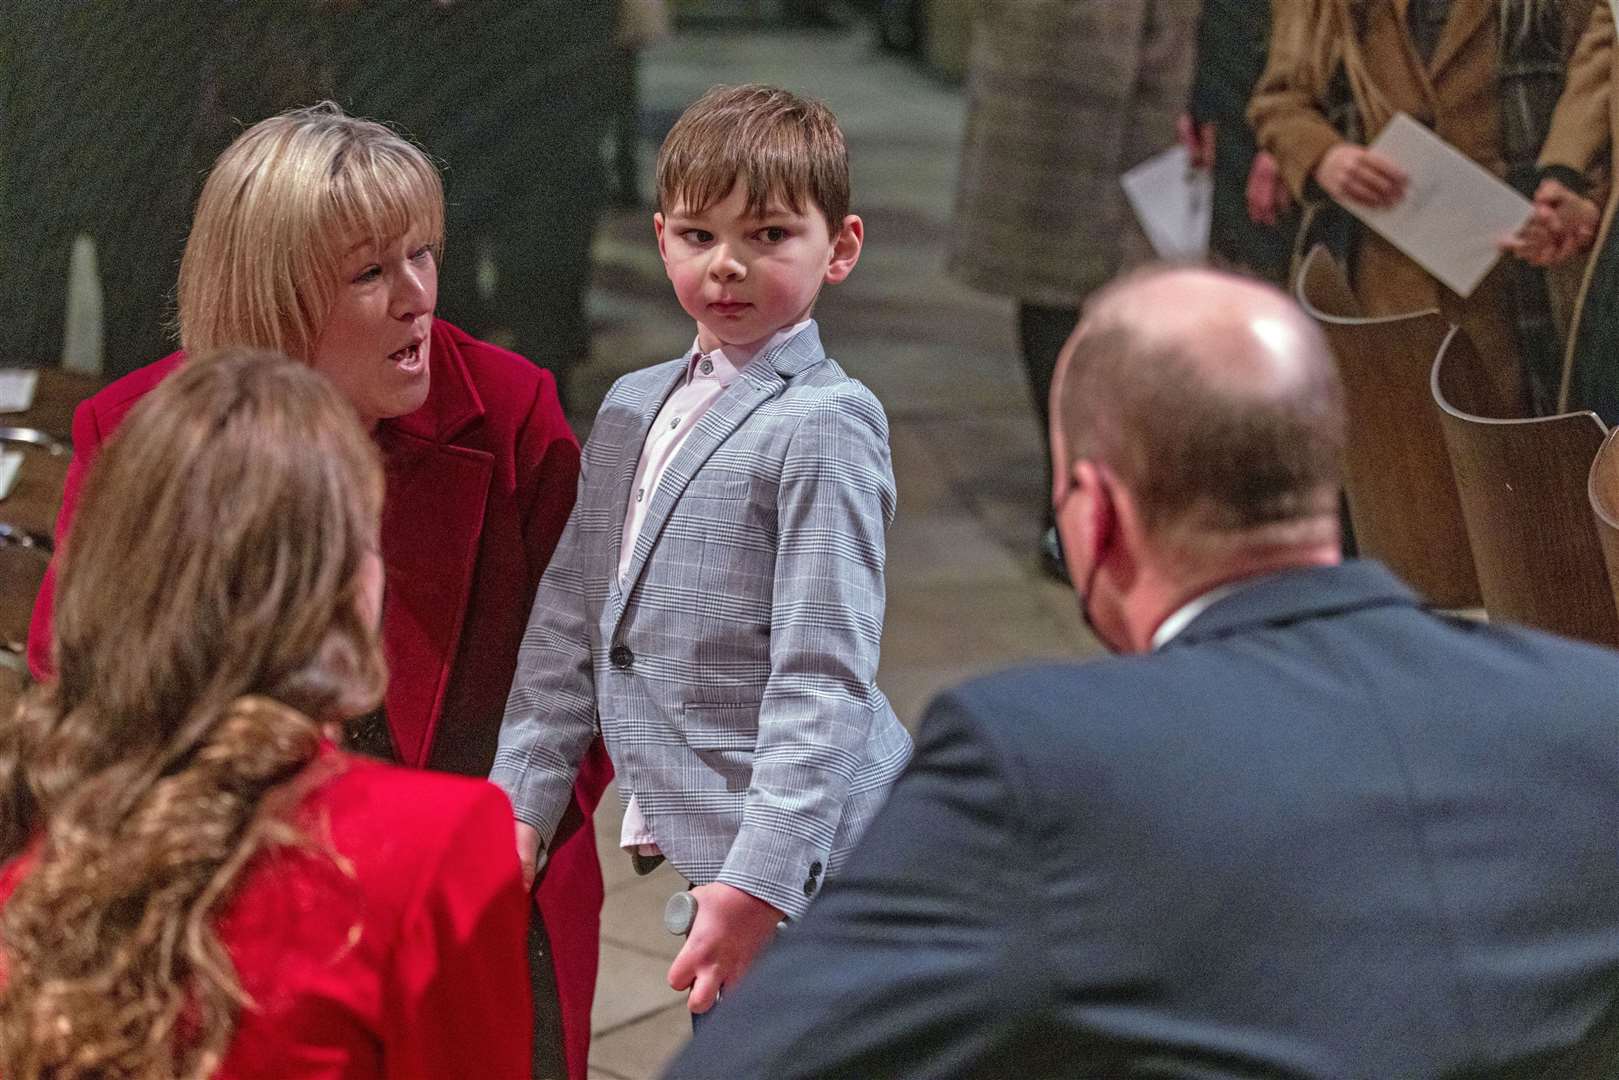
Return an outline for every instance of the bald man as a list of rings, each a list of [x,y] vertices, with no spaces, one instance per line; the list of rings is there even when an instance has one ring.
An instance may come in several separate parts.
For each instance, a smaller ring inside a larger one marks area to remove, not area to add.
[[[916,758],[841,876],[725,1003],[668,1075],[680,1078],[893,1077],[1405,1078],[1611,1077],[1619,1067],[1614,1024],[1619,971],[1619,654],[1526,631],[1432,614],[1380,565],[1339,560],[1335,498],[1344,429],[1339,387],[1318,330],[1271,288],[1201,271],[1152,271],[1098,293],[1063,353],[1053,394],[1054,507],[1080,604],[1103,642],[1128,657],[1037,667],[974,681],[936,700],[924,720]]]

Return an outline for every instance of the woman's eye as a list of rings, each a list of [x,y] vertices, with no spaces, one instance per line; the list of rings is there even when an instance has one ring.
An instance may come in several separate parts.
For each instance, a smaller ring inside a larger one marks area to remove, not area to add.
[[[419,261],[431,255],[432,250],[430,245],[424,245],[412,252],[410,258],[414,261]]]
[[[374,263],[361,271],[353,279],[355,283],[360,283],[372,281],[380,277],[382,268]]]

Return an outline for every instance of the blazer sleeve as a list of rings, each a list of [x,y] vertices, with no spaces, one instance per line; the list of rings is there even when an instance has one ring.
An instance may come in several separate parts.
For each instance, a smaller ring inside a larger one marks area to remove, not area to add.
[[[580,538],[580,513],[590,481],[588,450],[579,467],[576,502],[541,578],[519,651],[490,777],[509,796],[516,819],[536,827],[549,848],[568,804],[577,772],[598,730],[584,574],[590,556]]]
[[[511,817],[503,796],[487,787],[446,834],[451,840],[436,863],[430,866],[412,902],[404,910],[387,987],[383,1055],[387,1080],[429,1080],[449,1076],[489,1077],[493,1080],[526,1080],[531,1070],[532,1019],[526,945],[528,906],[511,837]]]
[[[1248,117],[1260,148],[1275,156],[1285,182],[1296,198],[1304,199],[1314,171],[1328,151],[1345,141],[1328,121],[1305,78],[1301,58],[1295,55],[1295,34],[1291,31],[1288,4],[1276,5],[1266,66],[1249,102]]]
[[[1029,1026],[1047,986],[1037,914],[1029,898],[1035,894],[1035,841],[1021,832],[1032,816],[1019,809],[1020,791],[986,735],[989,726],[943,700],[932,707],[922,725],[917,755],[844,868],[799,924],[786,928],[702,1026],[666,1075],[666,1080],[893,1076],[902,1060],[906,1076],[1052,1076],[1074,1071],[1073,1061],[1042,1070],[1037,1060],[1011,1060],[1011,1032]]]
[[[771,604],[770,673],[761,699],[752,775],[739,831],[717,878],[798,918],[808,906],[805,881],[816,878],[827,863],[852,778],[863,760],[875,709],[885,707],[875,683],[883,621],[885,537],[896,507],[886,418],[875,396],[853,380],[810,408],[790,439],[778,491],[778,535]]]
[[[1615,73],[1614,57],[1615,28],[1609,0],[1594,0],[1589,22],[1570,60],[1564,90],[1558,101],[1539,160],[1540,166],[1563,166],[1584,174],[1609,150],[1612,126],[1612,83]]]
[[[94,399],[79,403],[75,410],[72,426],[73,453],[65,478],[63,496],[56,523],[54,550],[33,609],[28,635],[27,660],[35,681],[43,681],[55,675],[54,659],[52,655],[54,582],[59,560],[85,479],[103,441],[103,434]]]

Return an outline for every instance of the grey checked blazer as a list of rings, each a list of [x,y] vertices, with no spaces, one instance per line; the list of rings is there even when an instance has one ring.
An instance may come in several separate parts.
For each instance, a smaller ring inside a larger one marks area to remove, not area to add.
[[[633,796],[668,859],[692,883],[726,882],[799,917],[826,876],[836,872],[910,757],[911,741],[875,682],[884,607],[885,534],[896,505],[884,411],[874,396],[826,356],[814,325],[746,365],[679,448],[658,486],[620,589],[617,570],[630,487],[650,424],[687,369],[684,357],[624,376],[609,390],[584,450],[577,504],[539,588],[521,649],[491,778],[510,795],[517,818],[534,825],[548,842],[565,808],[577,765],[598,729],[604,736],[623,798]]]

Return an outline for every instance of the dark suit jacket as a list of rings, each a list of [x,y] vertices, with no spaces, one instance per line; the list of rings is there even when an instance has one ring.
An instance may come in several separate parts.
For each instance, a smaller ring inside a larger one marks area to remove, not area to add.
[[[841,876],[728,997],[668,1075],[676,1078],[954,1076],[996,1077],[1377,1078],[1582,1075],[1558,1056],[1590,1035],[1619,992],[1619,654],[1533,632],[1436,616],[1377,564],[1356,563],[1267,576],[1216,603],[1157,655],[1029,669],[978,680],[937,700],[925,719],[917,758]]]
[[[1296,212],[1285,215],[1276,227],[1259,226],[1249,219],[1246,206],[1247,178],[1258,147],[1246,117],[1249,98],[1266,65],[1271,27],[1270,0],[1204,0],[1198,23],[1196,58],[1189,110],[1197,121],[1217,124],[1214,173],[1215,187],[1210,245],[1218,255],[1278,283],[1286,276],[1292,239],[1298,224]]]

